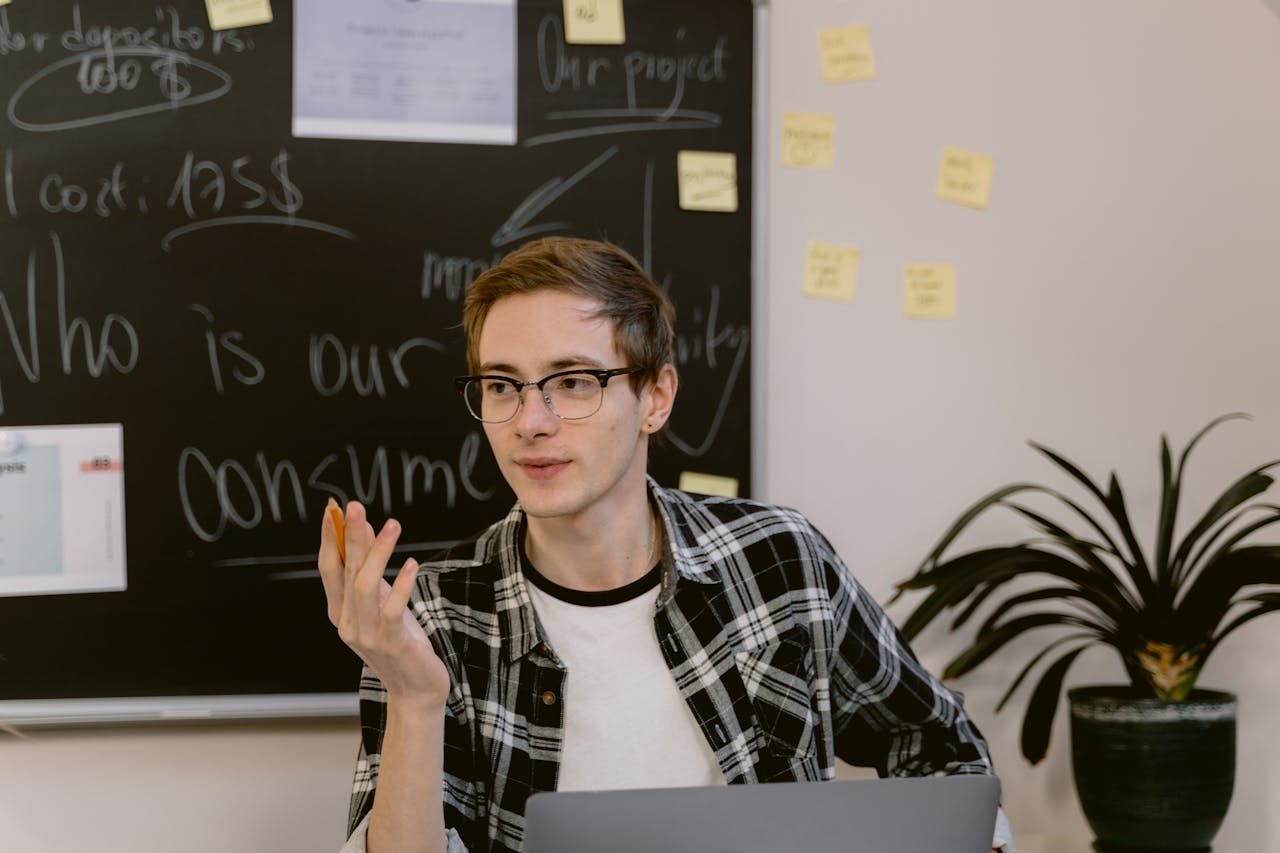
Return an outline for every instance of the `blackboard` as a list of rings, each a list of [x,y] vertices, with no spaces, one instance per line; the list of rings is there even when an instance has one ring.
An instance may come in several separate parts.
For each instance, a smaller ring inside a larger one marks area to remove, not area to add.
[[[203,2],[21,0],[0,10],[0,175],[0,426],[121,423],[124,441],[127,589],[118,592],[0,596],[0,700],[284,695],[353,691],[359,664],[328,624],[312,553],[326,497],[363,499],[377,518],[395,515],[405,525],[403,556],[464,538],[499,517],[512,503],[477,424],[467,416],[449,380],[466,369],[458,305],[467,281],[531,235],[558,233],[607,238],[628,248],[668,290],[677,306],[681,389],[669,445],[654,450],[651,472],[670,485],[686,470],[734,476],[750,494],[750,405],[753,11],[750,2],[626,2],[625,45],[566,45],[560,2],[520,2],[516,11],[517,140],[510,145],[296,137],[291,126],[294,14],[290,3],[274,0],[271,24],[212,32]],[[723,213],[685,211],[678,206],[676,159],[682,149],[736,154],[739,209]]]

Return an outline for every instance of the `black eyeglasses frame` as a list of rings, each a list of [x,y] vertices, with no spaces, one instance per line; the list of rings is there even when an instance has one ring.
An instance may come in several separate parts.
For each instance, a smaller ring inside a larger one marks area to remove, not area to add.
[[[568,375],[585,374],[595,377],[600,384],[603,398],[603,391],[608,385],[609,380],[615,376],[635,374],[645,369],[641,367],[627,367],[625,368],[601,369],[578,368],[556,372],[537,380],[520,381],[509,376],[498,374],[466,375],[454,378],[455,387],[466,403],[465,393],[468,385],[473,381],[489,379],[508,382],[515,387],[518,403],[511,416],[501,421],[484,421],[466,404],[467,411],[476,419],[484,423],[506,423],[517,415],[523,403],[524,397],[523,390],[532,386],[537,387],[540,395],[550,411],[560,420],[584,420],[595,414],[599,409],[589,415],[576,418],[569,418],[559,414],[551,404],[545,391],[545,385],[552,380]]]

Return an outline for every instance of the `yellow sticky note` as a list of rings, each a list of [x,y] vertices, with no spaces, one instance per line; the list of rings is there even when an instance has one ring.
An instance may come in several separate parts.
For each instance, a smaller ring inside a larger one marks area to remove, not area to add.
[[[565,43],[578,44],[623,44],[625,40],[624,20],[621,0],[563,0]]]
[[[205,0],[211,29],[218,30],[251,26],[268,23],[273,20],[269,0]]]
[[[722,212],[736,212],[738,207],[736,155],[732,153],[696,151],[680,151],[677,155],[678,193],[680,208],[687,210]]]
[[[737,478],[686,471],[681,473],[678,489],[682,491],[713,496],[738,497],[739,485]]]
[[[827,82],[839,82],[869,80],[875,77],[874,59],[871,46],[869,28],[865,26],[846,26],[820,29],[818,33],[819,47],[823,79]]]
[[[834,158],[834,115],[791,112],[785,112],[783,124],[782,157],[784,165],[832,169]]]
[[[811,241],[807,242],[807,252],[802,290],[804,296],[852,302],[856,287],[856,273],[859,256],[858,250],[842,246]]]
[[[948,146],[944,148],[936,189],[936,193],[940,198],[976,208],[985,208],[989,200],[993,167],[993,160],[989,155]]]
[[[944,264],[907,264],[905,268],[904,287],[905,315],[910,318],[951,318],[955,316],[955,266]]]

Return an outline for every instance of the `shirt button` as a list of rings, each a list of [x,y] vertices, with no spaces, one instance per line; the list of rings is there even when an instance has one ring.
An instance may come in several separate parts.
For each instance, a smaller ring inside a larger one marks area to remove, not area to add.
[[[548,690],[541,693],[541,699],[544,705],[553,705],[556,701],[556,694],[552,691]]]

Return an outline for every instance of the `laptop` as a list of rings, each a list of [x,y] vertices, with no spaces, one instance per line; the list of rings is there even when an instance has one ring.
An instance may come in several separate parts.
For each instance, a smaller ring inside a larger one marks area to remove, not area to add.
[[[994,776],[957,776],[610,791],[537,793],[527,800],[524,853],[792,853],[990,853],[1000,787]]]

